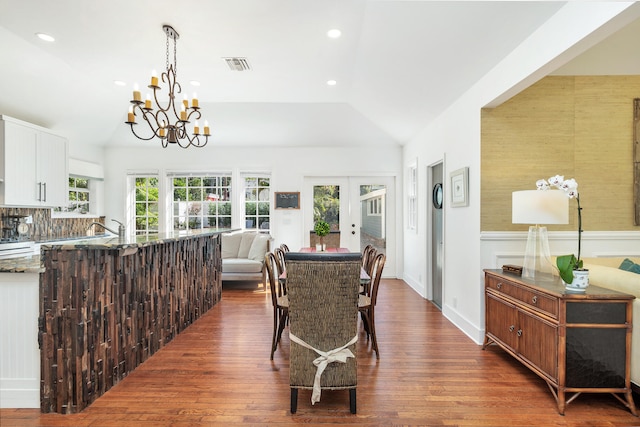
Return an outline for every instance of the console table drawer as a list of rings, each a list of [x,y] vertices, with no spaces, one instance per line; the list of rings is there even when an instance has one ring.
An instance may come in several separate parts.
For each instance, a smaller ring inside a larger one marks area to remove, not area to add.
[[[487,280],[488,288],[494,289],[504,294],[516,299],[529,306],[545,313],[555,319],[558,318],[559,303],[557,298],[522,286],[514,282],[493,276],[488,276]]]

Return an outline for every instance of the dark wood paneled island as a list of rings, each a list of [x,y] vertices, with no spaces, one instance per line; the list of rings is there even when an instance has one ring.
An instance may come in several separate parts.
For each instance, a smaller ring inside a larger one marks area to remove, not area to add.
[[[41,353],[41,412],[75,413],[81,411],[131,372],[217,303],[221,296],[221,233],[229,230],[204,230],[125,238],[90,239],[69,244],[43,245],[41,259],[44,270],[40,275],[39,342]]]

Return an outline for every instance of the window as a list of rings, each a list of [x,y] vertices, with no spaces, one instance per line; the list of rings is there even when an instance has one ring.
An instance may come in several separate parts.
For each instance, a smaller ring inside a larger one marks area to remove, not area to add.
[[[232,223],[231,176],[210,174],[205,175],[173,174],[171,178],[173,197],[172,196],[173,229],[178,230],[210,228],[230,228]]]
[[[323,220],[329,223],[331,231],[340,231],[340,185],[319,185],[313,187],[314,199],[314,224],[319,220]]]
[[[91,212],[91,208],[90,201],[91,197],[90,180],[87,178],[76,177],[71,174],[68,179],[68,203],[66,207],[58,207],[54,208],[54,212],[69,212],[85,214]]]
[[[145,235],[158,233],[159,229],[158,227],[159,223],[158,217],[159,207],[158,203],[159,191],[159,180],[157,176],[136,176],[129,178],[134,180],[135,186],[135,215],[134,219],[136,235]]]
[[[382,214],[382,199],[381,197],[377,197],[368,201],[368,215],[371,216],[381,216]]]
[[[408,192],[407,190],[408,198],[407,209],[408,217],[407,219],[408,229],[411,230],[417,231],[417,218],[418,214],[417,209],[417,166],[418,165],[414,164],[408,167]]]
[[[271,207],[270,176],[251,175],[247,174],[244,177],[244,185],[245,189],[244,194],[244,223],[246,229],[270,230],[270,215]]]

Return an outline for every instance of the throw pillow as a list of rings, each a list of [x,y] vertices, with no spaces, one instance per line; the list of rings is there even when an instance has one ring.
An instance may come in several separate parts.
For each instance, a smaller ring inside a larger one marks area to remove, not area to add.
[[[627,258],[621,264],[619,268],[619,269],[632,272],[635,273],[640,274],[640,264],[637,264]]]
[[[251,247],[248,254],[248,258],[252,260],[257,261],[263,262],[268,251],[268,247],[269,241],[270,236],[266,234],[258,234],[255,238]]]

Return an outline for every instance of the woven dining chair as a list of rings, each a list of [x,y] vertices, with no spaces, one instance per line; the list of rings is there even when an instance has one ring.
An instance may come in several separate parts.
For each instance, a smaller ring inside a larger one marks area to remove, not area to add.
[[[265,256],[265,263],[269,280],[273,311],[273,333],[270,360],[273,360],[274,353],[281,338],[282,333],[287,322],[289,302],[286,293],[286,287],[280,282],[279,278],[280,272],[277,267],[277,259],[273,253],[267,253]]]
[[[359,295],[358,308],[363,320],[363,326],[366,334],[372,344],[372,348],[376,354],[376,358],[380,359],[375,324],[375,308],[377,301],[379,286],[382,273],[386,260],[385,254],[381,253],[376,255],[372,263],[369,286],[365,288],[364,293]]]
[[[290,251],[289,246],[283,243],[280,246],[280,247],[285,253]]]
[[[311,399],[312,405],[320,400],[321,390],[349,389],[351,413],[356,413],[356,393],[357,379],[356,344],[358,337],[358,297],[361,263],[361,255],[357,253],[326,254],[289,252],[285,255],[289,304],[290,365],[291,413],[296,413],[297,407],[298,389],[313,389]]]

